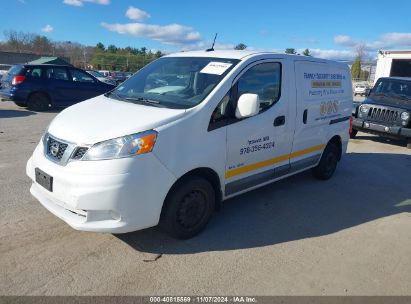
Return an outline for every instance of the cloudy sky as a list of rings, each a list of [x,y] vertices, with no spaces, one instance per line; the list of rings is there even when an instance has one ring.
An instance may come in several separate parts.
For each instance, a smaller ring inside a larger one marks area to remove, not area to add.
[[[241,42],[247,45],[249,49],[283,52],[285,48],[292,47],[300,52],[308,47],[315,56],[332,59],[351,59],[359,45],[364,47],[369,57],[376,57],[378,49],[411,49],[411,25],[410,20],[411,0],[394,0],[388,3],[368,0],[356,1],[352,0],[338,1],[313,0],[309,1],[278,1],[262,0],[246,1],[224,0],[81,0],[7,0],[8,5],[0,6],[1,17],[0,32],[11,29],[39,33],[57,41],[74,41],[93,46],[99,41],[106,45],[141,47],[169,52],[197,49],[205,49],[210,46],[214,33],[218,32],[217,48],[231,48]]]

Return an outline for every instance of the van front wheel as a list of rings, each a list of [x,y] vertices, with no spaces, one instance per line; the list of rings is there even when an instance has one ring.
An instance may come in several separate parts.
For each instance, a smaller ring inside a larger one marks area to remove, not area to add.
[[[328,180],[334,174],[338,162],[339,152],[338,148],[334,143],[330,142],[326,147],[318,165],[312,169],[312,172],[314,176],[315,177],[322,180]]]
[[[210,219],[215,207],[215,193],[213,187],[206,179],[200,177],[192,176],[179,181],[177,185],[171,191],[167,197],[162,212],[160,220],[160,226],[162,230],[173,237],[180,239],[187,239],[194,236],[204,229]]]

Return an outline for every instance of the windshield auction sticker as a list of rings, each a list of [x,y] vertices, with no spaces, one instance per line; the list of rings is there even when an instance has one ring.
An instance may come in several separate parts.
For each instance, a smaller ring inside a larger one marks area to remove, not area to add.
[[[233,64],[229,63],[215,62],[211,62],[203,68],[200,72],[201,73],[212,74],[217,75],[221,75]]]

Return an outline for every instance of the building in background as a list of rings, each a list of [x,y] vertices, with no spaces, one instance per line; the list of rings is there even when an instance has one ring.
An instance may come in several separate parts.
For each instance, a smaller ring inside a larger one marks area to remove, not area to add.
[[[378,54],[376,73],[374,80],[374,84],[380,77],[411,77],[411,50],[380,50]]]

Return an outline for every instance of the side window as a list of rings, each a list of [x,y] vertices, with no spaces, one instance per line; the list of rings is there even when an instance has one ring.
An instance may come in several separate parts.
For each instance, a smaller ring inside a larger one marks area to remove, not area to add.
[[[69,79],[67,71],[65,68],[57,67],[53,67],[55,68],[47,68],[46,73],[46,78],[49,79],[64,80],[68,81]]]
[[[250,93],[259,95],[260,103],[260,113],[267,109],[280,99],[281,91],[281,63],[262,63],[251,68],[242,75],[237,82],[223,98],[213,112],[211,116],[208,131],[214,130],[223,126],[234,123],[239,120],[234,115],[237,102],[236,101],[243,93]]]
[[[216,123],[225,119],[229,117],[229,113],[230,111],[228,110],[230,98],[230,90],[223,98],[220,102],[219,104],[213,112],[210,122],[211,123]]]
[[[74,69],[70,69],[71,77],[72,75],[72,80],[75,82],[82,82],[93,83],[94,81],[94,80],[88,73],[78,70]]]
[[[233,89],[231,89],[222,99],[213,112],[211,116],[209,125],[208,130],[209,131],[228,125],[237,121],[234,114],[235,112],[235,107],[232,101],[232,97]]]
[[[35,78],[40,78],[42,74],[42,69],[39,67],[35,67],[31,68],[31,67],[26,70],[26,77]]]
[[[238,97],[245,93],[258,94],[260,101],[260,112],[261,112],[267,109],[272,105],[279,100],[281,92],[281,63],[262,63],[251,68],[242,75],[238,81]]]

